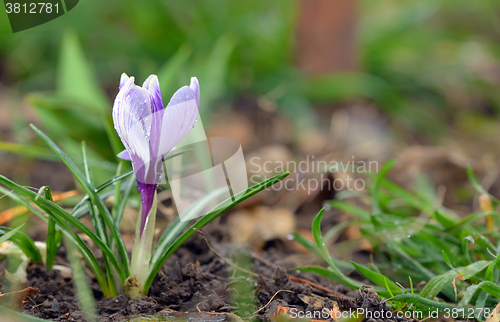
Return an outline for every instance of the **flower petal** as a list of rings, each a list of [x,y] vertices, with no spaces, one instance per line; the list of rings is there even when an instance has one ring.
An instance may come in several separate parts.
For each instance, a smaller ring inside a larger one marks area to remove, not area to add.
[[[119,89],[121,89],[129,79],[128,75],[125,73],[124,72],[121,76],[120,82]]]
[[[128,161],[132,161],[132,159],[128,151],[126,149],[122,151],[118,154],[117,155],[118,158]]]
[[[159,83],[158,79],[156,75],[150,75],[146,80],[143,85],[143,89],[144,88],[149,92],[152,104],[151,107],[152,114],[153,113],[157,111],[165,109],[164,108],[161,92]]]
[[[162,157],[172,150],[190,131],[194,126],[197,116],[199,107],[198,103],[197,94],[191,87],[184,86],[175,93],[172,97],[164,112],[161,130],[159,149],[159,155]],[[197,91],[199,94],[199,85]]]
[[[149,138],[151,130],[151,103],[148,91],[138,86],[134,86],[134,78],[130,77],[122,87],[115,100],[113,108],[113,119],[116,130],[128,152],[133,162],[134,171],[138,181],[149,183],[146,178],[148,166],[151,160],[149,145]]]
[[[190,83],[190,87],[193,91],[195,93],[196,101],[196,102],[199,107],[200,103],[200,91],[198,79],[196,77],[192,77]]]

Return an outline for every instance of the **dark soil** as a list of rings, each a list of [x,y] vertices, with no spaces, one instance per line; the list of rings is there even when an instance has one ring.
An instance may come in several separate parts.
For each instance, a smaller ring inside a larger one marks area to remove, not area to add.
[[[380,301],[376,293],[369,287],[357,292],[351,291],[326,279],[313,275],[285,271],[277,265],[287,256],[288,251],[283,243],[279,241],[269,243],[263,253],[256,255],[250,249],[229,243],[223,226],[213,224],[205,229],[204,232],[210,244],[222,257],[247,271],[256,272],[250,274],[227,265],[225,261],[209,249],[204,239],[198,234],[194,236],[169,259],[153,283],[148,297],[130,300],[123,295],[112,298],[103,296],[96,281],[90,279],[101,321],[118,321],[124,317],[136,314],[152,314],[167,308],[183,312],[234,312],[245,319],[271,320],[279,306],[285,306],[308,312],[320,311],[324,308],[332,309],[336,301],[341,310],[354,310],[360,307],[373,311],[387,311],[392,309]],[[63,277],[56,271],[47,271],[41,264],[30,264],[28,271],[28,286],[40,289],[41,293],[30,296],[23,304],[22,310],[31,315],[55,321],[84,321],[71,280]],[[306,284],[290,280],[289,273],[348,296],[332,295]],[[311,301],[303,300],[309,298],[320,299],[321,307]],[[396,320],[385,319],[376,322],[391,322]],[[407,320],[401,319],[397,322],[402,322]]]

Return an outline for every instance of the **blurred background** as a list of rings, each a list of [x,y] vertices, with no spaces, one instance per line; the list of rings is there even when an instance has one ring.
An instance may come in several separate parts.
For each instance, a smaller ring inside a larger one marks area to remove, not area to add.
[[[75,189],[73,178],[29,127],[29,122],[38,125],[76,161],[81,163],[80,141],[87,141],[96,183],[107,181],[115,172],[117,164],[115,156],[122,148],[112,127],[111,110],[121,73],[133,74],[140,85],[151,73],[158,74],[165,103],[178,87],[188,84],[191,76],[197,76],[201,85],[201,115],[208,136],[232,136],[240,141],[247,159],[257,155],[263,161],[305,160],[309,155],[325,160],[373,160],[381,162],[395,157],[398,161],[392,175],[396,181],[409,188],[420,183],[419,177],[423,172],[434,187],[446,187],[444,201],[458,210],[470,211],[472,190],[463,188],[466,183],[465,166],[471,163],[491,192],[496,190],[500,149],[500,127],[498,123],[500,108],[500,3],[496,1],[440,0],[356,0],[342,1],[320,0],[213,0],[179,1],[85,0],[65,15],[41,26],[13,34],[5,13],[0,11],[0,173],[23,184],[38,187],[48,184],[55,192]],[[336,191],[319,191],[315,193],[278,199],[290,211],[317,212],[324,199],[334,197]],[[1,211],[14,205],[4,198],[0,203]],[[257,171],[248,165],[248,172]]]

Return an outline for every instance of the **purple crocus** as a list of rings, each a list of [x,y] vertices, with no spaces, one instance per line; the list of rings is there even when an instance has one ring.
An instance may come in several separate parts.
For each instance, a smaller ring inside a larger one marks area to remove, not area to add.
[[[126,149],[118,155],[120,158],[132,161],[133,168],[141,195],[142,208],[141,221],[141,237],[149,213],[152,207],[154,197],[162,172],[162,160],[193,128],[197,118],[200,100],[199,82],[195,76],[191,78],[190,86],[185,86],[179,89],[172,97],[168,105],[164,107],[157,75],[150,75],[141,87],[134,84],[134,77],[129,77],[125,74],[122,74],[118,93],[113,105],[113,120],[115,128]]]

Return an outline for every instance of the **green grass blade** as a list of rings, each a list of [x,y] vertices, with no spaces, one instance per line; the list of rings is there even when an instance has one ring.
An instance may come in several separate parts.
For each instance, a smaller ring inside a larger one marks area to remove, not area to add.
[[[366,222],[370,221],[371,217],[370,213],[362,208],[348,203],[343,201],[333,200],[329,201],[326,201],[326,204],[330,205],[332,208],[340,210],[348,213]]]
[[[117,215],[117,211],[119,206],[119,202],[121,198],[121,180],[119,180],[115,183],[114,188],[114,200],[111,213],[113,220],[114,221]],[[119,176],[121,173],[123,162],[120,162],[117,168],[115,177]],[[115,221],[115,226],[119,228],[121,226],[117,226]]]
[[[179,218],[194,218],[198,217],[205,208],[215,199],[222,195],[227,191],[227,187],[221,187],[204,196],[196,201],[191,205],[178,217],[169,226],[162,235],[157,244],[155,248],[152,256],[151,263],[155,263],[161,255],[175,240],[182,232],[191,222],[191,220],[181,222]]]
[[[108,187],[133,174],[133,170],[130,170],[118,176],[114,177],[106,182],[95,188],[95,192],[98,193],[102,191]],[[89,200],[89,196],[87,193],[74,207],[71,212],[72,214],[74,213]],[[104,199],[106,198],[102,198],[100,199]]]
[[[360,287],[360,283],[344,275],[337,267],[334,263],[326,246],[323,239],[320,226],[322,217],[324,212],[324,207],[316,216],[312,224],[312,231],[315,241],[317,247],[320,253],[323,258],[330,266],[333,271],[336,275],[335,280],[339,281],[348,286],[354,289],[358,289]]]
[[[53,161],[57,160],[57,157],[49,150],[35,146],[23,145],[15,143],[8,142],[4,142],[0,141],[0,150],[8,152],[22,155],[27,157],[46,160]]]
[[[89,284],[87,278],[84,268],[81,261],[75,252],[77,252],[76,247],[70,239],[65,239],[65,245],[67,250],[67,254],[73,274],[73,282],[76,292],[77,297],[80,304],[86,321],[98,321],[98,316],[94,298],[93,293]]]
[[[388,288],[386,289],[393,294],[400,294],[405,293],[397,285],[388,278],[385,276],[379,273],[372,271],[371,270],[360,265],[354,262],[351,262],[360,273],[374,283],[380,286]]]
[[[304,247],[318,256],[318,258],[322,258],[322,257],[317,247],[314,243],[308,239],[297,233],[293,233],[294,240],[296,241]],[[351,263],[334,258],[332,258],[332,260],[336,266],[343,269],[352,270],[352,266]]]
[[[304,272],[308,272],[316,274],[332,280],[337,281],[338,279],[338,274],[333,271],[330,267],[326,268],[318,266],[306,266],[298,268],[297,267],[296,271]],[[381,296],[387,298],[391,296],[387,289],[378,287],[374,287],[375,291]],[[358,289],[364,285],[364,284],[360,282],[354,281],[356,284],[356,289]]]
[[[12,238],[13,238],[14,235],[21,230],[24,225],[24,224],[18,227],[7,232],[3,234],[0,238],[0,243],[2,243]]]
[[[500,205],[500,200],[493,196],[488,192],[484,189],[478,181],[471,167],[470,166],[465,170],[467,170],[467,174],[470,182],[475,189],[475,190],[481,194],[487,195],[490,199],[498,205]]]
[[[400,294],[388,299],[389,301],[400,302],[407,304],[418,304],[422,307],[429,309],[437,309],[441,313],[447,312],[444,310],[450,310],[454,308],[454,307],[442,302],[439,302],[416,295],[408,294]]]
[[[48,220],[48,224],[46,240],[46,266],[50,271],[53,267],[58,247],[57,246],[56,237],[57,239],[56,230],[56,223],[53,218],[49,216]],[[47,185],[44,189],[45,193],[45,198],[53,202],[52,195],[50,188]]]
[[[117,229],[121,228],[121,224],[124,212],[128,199],[129,196],[133,187],[134,187],[136,182],[135,177],[130,177],[127,182],[126,182],[123,190],[123,194],[120,200],[116,209],[116,215],[114,218],[114,224]],[[116,200],[115,198],[115,202],[117,202]]]
[[[445,273],[441,275],[436,276],[429,281],[419,295],[424,298],[432,299],[438,295],[445,287],[450,286],[454,278],[458,273],[454,270],[450,270]]]
[[[395,164],[395,160],[394,159],[385,163],[376,178],[374,186],[372,193],[372,220],[376,220],[374,218],[382,213],[380,205],[379,196],[379,190],[382,182],[385,178],[387,174],[394,165]]]
[[[493,282],[489,281],[484,281],[477,284],[468,287],[465,292],[463,297],[460,301],[457,306],[459,307],[463,307],[469,304],[473,297],[475,292],[480,289],[490,294],[494,297],[496,298],[500,298],[500,286],[497,284]]]
[[[13,243],[21,249],[26,256],[30,258],[34,262],[43,262],[42,257],[38,249],[31,238],[20,230],[23,225],[22,225],[14,229],[0,226],[0,234],[3,234],[0,238],[0,243],[10,239]]]
[[[155,263],[152,263],[148,278],[144,287],[147,293],[156,275],[157,275],[163,264],[181,245],[195,233],[194,227],[199,230],[226,211],[242,201],[267,188],[280,181],[290,174],[287,172],[275,176],[251,187],[245,191],[239,193],[224,201],[215,208],[216,210],[209,212],[201,218],[185,232],[171,245],[165,251],[158,259]],[[228,205],[221,208],[220,206],[228,203]]]
[[[111,233],[111,234],[117,245],[124,271],[127,276],[129,273],[129,263],[128,254],[124,242],[118,229],[114,225],[110,213],[93,188],[82,173],[76,166],[57,145],[32,123],[31,126],[36,133],[45,141],[72,173],[88,195],[91,200],[97,208],[100,214],[104,219]]]
[[[101,239],[101,240],[105,241],[108,246],[110,245],[106,231],[105,225],[103,220],[103,216],[98,216],[91,201],[88,201],[89,213],[95,230],[97,234]],[[94,182],[91,170],[89,165],[87,152],[86,145],[84,141],[82,141],[81,145],[83,164],[86,179],[92,189],[94,190],[93,186]]]
[[[5,177],[0,175],[0,182],[13,190],[17,193],[33,202],[55,220],[65,235],[70,237],[80,248],[83,254],[86,258],[94,272],[102,288],[103,286],[102,281],[104,281],[104,285],[106,286],[105,278],[99,265],[95,257],[92,252],[88,247],[78,236],[69,225],[70,224],[86,235],[107,255],[118,272],[122,281],[124,281],[126,277],[122,268],[108,246],[104,243],[87,227],[81,222],[62,209],[60,206],[44,198],[41,198],[35,201],[37,194],[19,185]]]

